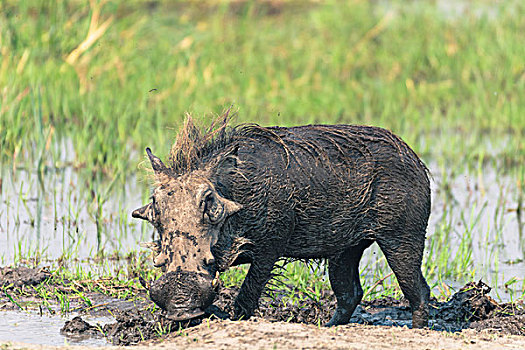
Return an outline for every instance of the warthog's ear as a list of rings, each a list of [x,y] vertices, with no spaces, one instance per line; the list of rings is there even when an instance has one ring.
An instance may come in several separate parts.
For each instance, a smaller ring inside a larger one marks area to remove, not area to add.
[[[165,182],[168,178],[170,174],[169,170],[168,169],[159,158],[152,154],[150,147],[146,148],[146,152],[149,158],[156,177],[158,182]]]
[[[203,215],[207,215],[209,219],[212,224],[216,224],[222,222],[224,219],[242,209],[242,205],[235,202],[222,197],[216,193],[210,191],[204,197],[202,202],[204,207],[203,210]]]
[[[244,207],[240,204],[230,200],[224,198],[220,198],[223,203],[226,215],[229,216],[237,212]]]
[[[150,203],[138,209],[137,209],[132,212],[132,216],[133,218],[137,218],[145,220],[150,221],[151,217],[152,203]]]

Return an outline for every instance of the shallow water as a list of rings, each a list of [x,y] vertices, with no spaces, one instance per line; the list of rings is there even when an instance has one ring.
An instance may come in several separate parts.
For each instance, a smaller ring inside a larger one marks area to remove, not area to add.
[[[491,19],[495,19],[501,14],[504,9],[509,7],[505,2],[489,1],[475,1],[453,0],[434,0],[433,2],[437,14],[441,15],[444,19],[453,20],[460,20],[466,17],[472,16],[477,18],[484,17]],[[407,7],[407,2],[403,2],[387,0],[377,0],[376,2],[378,10],[379,9],[395,10],[397,7],[401,7],[405,11],[412,11],[415,15],[422,10],[417,1],[409,1]]]
[[[70,337],[60,334],[60,330],[64,325],[65,322],[77,315],[70,315],[66,317],[45,315],[29,312],[5,311],[0,311],[0,342],[20,342],[34,344],[52,345],[56,346],[69,344],[71,345],[100,346],[109,345],[105,338],[88,338]],[[98,323],[102,325],[106,323],[115,321],[111,318],[105,317],[92,317],[82,316],[86,321],[94,325]]]
[[[109,253],[118,252],[124,253],[134,250],[138,250],[140,241],[149,240],[150,230],[141,229],[142,224],[130,216],[131,211],[142,204],[143,185],[133,176],[128,176],[128,181],[123,184],[114,185],[106,202],[102,203],[101,215],[97,217],[98,205],[92,191],[97,191],[96,186],[91,191],[89,182],[83,179],[70,166],[65,168],[49,170],[40,182],[38,175],[24,170],[18,171],[13,175],[10,171],[4,174],[0,202],[2,206],[0,218],[0,262],[5,265],[19,259],[40,256],[45,259],[53,260],[63,257],[80,259],[94,257],[99,250]],[[109,184],[98,184],[100,194],[107,190]]]
[[[70,166],[62,169],[48,171],[40,182],[37,175],[23,170],[15,172],[15,176],[8,172],[4,174],[0,202],[2,206],[0,218],[0,261],[4,266],[18,260],[38,256],[50,260],[44,263],[50,265],[59,257],[84,259],[96,256],[97,249],[103,249],[107,255],[117,252],[122,254],[139,249],[139,242],[149,240],[153,232],[152,228],[130,217],[131,211],[143,204],[143,197],[147,197],[147,185],[135,176],[128,176],[127,181],[112,188],[110,194],[102,205],[101,216],[96,218],[91,191],[81,184],[84,180]],[[465,278],[457,281],[445,278],[445,282],[453,286],[460,286],[467,280],[482,279],[495,288],[494,296],[499,300],[508,300],[513,297],[512,292],[523,292],[523,279],[525,247],[525,238],[520,234],[523,227],[517,217],[518,185],[516,180],[491,166],[484,167],[479,171],[465,171],[457,175],[450,171],[442,171],[442,167],[431,163],[432,183],[432,210],[428,228],[425,258],[430,263],[446,254],[447,266]],[[114,262],[105,261],[100,264],[84,263],[72,263],[71,268],[80,267],[100,275],[111,273],[114,269]],[[361,265],[374,264],[380,254],[376,247],[366,252]],[[509,289],[504,288],[504,284],[513,278],[518,279]],[[98,184],[99,191],[104,192],[107,185]]]

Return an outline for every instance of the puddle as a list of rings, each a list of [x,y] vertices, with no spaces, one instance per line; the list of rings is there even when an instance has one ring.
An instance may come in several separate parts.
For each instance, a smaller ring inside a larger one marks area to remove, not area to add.
[[[73,345],[96,346],[102,346],[109,345],[105,338],[101,337],[70,337],[62,335],[60,331],[66,321],[73,319],[74,315],[70,315],[66,317],[43,315],[31,312],[5,311],[0,311],[0,342],[18,342],[56,346],[68,344]],[[83,316],[89,323],[94,325],[98,323],[102,325],[114,321],[113,318],[105,317],[91,317]]]
[[[428,240],[440,235],[449,242],[449,268],[458,270],[462,267],[470,269],[465,275],[470,274],[470,279],[482,279],[495,288],[495,292],[504,292],[496,296],[506,301],[511,295],[500,288],[513,277],[518,278],[522,294],[524,290],[523,272],[525,268],[525,238],[522,234],[523,224],[518,217],[518,181],[490,166],[486,166],[474,174],[467,172],[456,175],[434,173],[432,214],[429,221]],[[442,252],[432,249],[427,241],[427,259],[433,259]]]

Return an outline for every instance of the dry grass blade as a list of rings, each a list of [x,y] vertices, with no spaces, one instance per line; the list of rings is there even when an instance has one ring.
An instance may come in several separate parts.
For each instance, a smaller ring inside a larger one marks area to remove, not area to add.
[[[106,2],[106,0],[104,0],[97,4],[95,0],[90,0],[90,6],[92,10],[92,14],[89,28],[88,33],[85,39],[69,54],[65,60],[67,63],[73,66],[79,57],[93,45],[106,31],[113,20],[115,16],[111,16],[99,25],[100,17],[100,11],[103,6]]]
[[[365,300],[370,293],[380,284],[385,280],[394,274],[392,272],[387,275],[386,275],[380,279],[370,287],[367,291],[363,296],[362,300]]]

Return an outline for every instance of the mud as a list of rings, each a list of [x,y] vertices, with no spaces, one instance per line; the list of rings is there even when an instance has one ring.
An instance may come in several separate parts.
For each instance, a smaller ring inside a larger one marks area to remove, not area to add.
[[[60,331],[60,333],[68,337],[68,339],[75,341],[79,341],[84,339],[93,338],[103,338],[104,334],[100,331],[102,329],[100,325],[94,326],[83,320],[80,316],[75,316],[71,321],[66,321],[64,327]]]
[[[233,304],[239,288],[222,288],[214,305],[205,310],[205,314],[192,320],[183,322],[174,320],[154,306],[148,299],[144,291],[138,292],[144,296],[144,300],[117,300],[95,292],[85,294],[101,307],[86,307],[82,305],[72,305],[83,314],[113,315],[116,321],[105,325],[91,325],[78,316],[65,324],[61,331],[69,336],[88,337],[105,336],[110,343],[117,345],[129,345],[171,337],[178,334],[185,334],[201,324],[220,319],[227,320],[233,313]],[[445,301],[431,300],[429,329],[452,332],[470,330],[470,332],[486,332],[498,335],[508,335],[525,336],[525,306],[523,301],[513,303],[499,304],[488,295],[490,287],[481,281],[469,283]],[[289,324],[322,325],[328,321],[336,305],[335,298],[330,290],[324,291],[317,300],[307,298],[302,300],[300,295],[290,298],[290,290],[281,293],[273,291],[274,297],[263,297],[254,319],[263,322],[285,322]],[[408,301],[389,298],[363,302],[359,305],[350,322],[354,325],[395,326],[411,327],[411,313]],[[31,295],[29,286],[34,286],[36,281],[43,281],[51,288],[59,288],[64,292],[69,291],[68,286],[54,284],[45,271],[24,268],[20,269],[5,269],[1,269],[0,285],[10,286],[12,296],[19,289],[24,290],[24,295]],[[7,308],[11,303],[0,293],[0,300],[4,302],[2,307]],[[18,276],[20,280],[14,280],[14,276]],[[297,300],[293,304],[290,300]]]
[[[37,285],[46,281],[51,277],[51,273],[44,269],[37,269],[21,266],[16,268],[8,267],[0,267],[0,288],[5,288],[10,289],[15,288],[19,288],[23,286],[33,286]]]
[[[481,281],[468,283],[456,293],[447,301],[439,301],[432,299],[430,303],[430,315],[429,328],[436,330],[453,332],[469,328],[480,330],[488,329],[506,334],[519,335],[525,335],[525,308],[523,301],[516,303],[499,304],[488,295],[491,288]],[[320,303],[309,299],[297,305],[285,305],[277,298],[265,301],[259,308],[259,316],[272,321],[301,322],[315,324],[323,324],[328,321],[336,303],[332,294],[328,292],[322,295]],[[360,324],[382,326],[404,326],[411,327],[411,312],[407,299],[398,300],[391,298],[385,298],[371,301],[364,301],[357,308],[350,322]],[[497,322],[490,322],[497,319]]]
[[[470,328],[480,331],[487,330],[493,333],[525,336],[525,307],[523,303],[499,304],[488,295],[490,287],[481,282],[470,282],[445,302],[431,301],[430,328],[436,330],[454,332]],[[233,314],[233,304],[238,288],[229,288],[221,291],[215,304],[218,308],[209,308],[206,315],[186,323],[173,321],[161,313],[145,314],[141,312],[125,313],[117,317],[117,322],[107,326],[103,329],[114,345],[128,345],[149,339],[157,338],[165,333],[178,332],[200,324],[207,318],[224,319]],[[256,319],[274,322],[303,323],[321,325],[328,321],[335,306],[335,299],[330,290],[321,295],[320,302],[309,299],[293,305],[287,305],[283,297],[264,298],[256,314]],[[387,298],[360,303],[350,323],[379,326],[404,326],[411,327],[411,312],[407,301]]]

